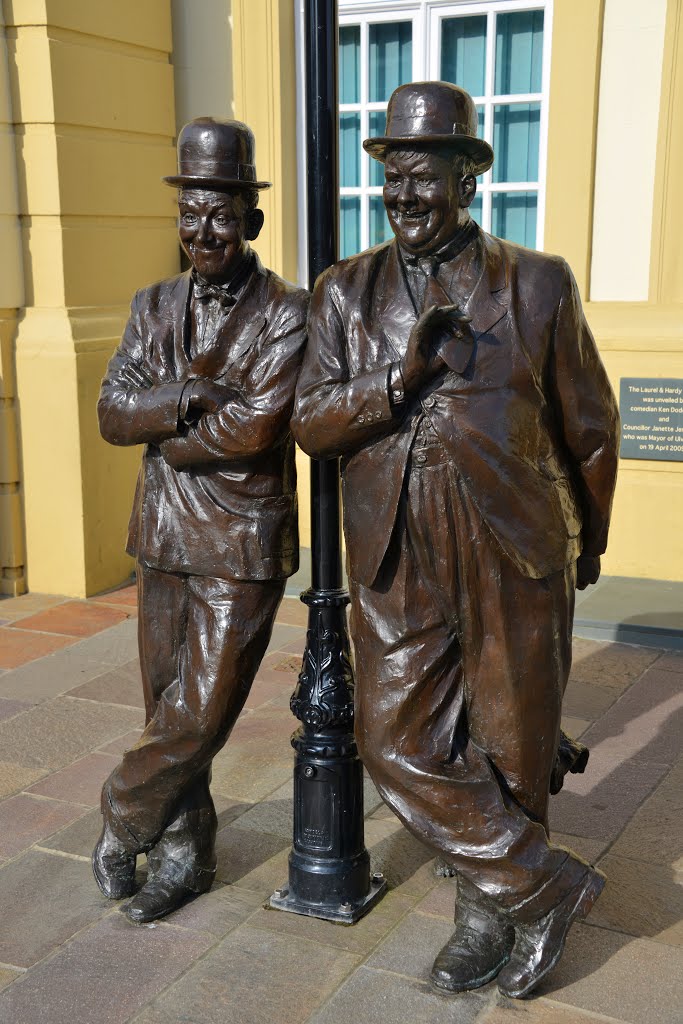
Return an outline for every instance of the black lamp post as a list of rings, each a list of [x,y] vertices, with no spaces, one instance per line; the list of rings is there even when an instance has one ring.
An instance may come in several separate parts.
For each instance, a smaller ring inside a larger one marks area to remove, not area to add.
[[[338,459],[311,462],[312,587],[300,597],[309,609],[307,640],[301,672],[290,708],[301,723],[291,740],[295,751],[294,786],[294,836],[289,861],[289,882],[271,896],[270,907],[352,925],[387,891],[382,874],[371,875],[369,856],[364,844],[362,767],[353,738],[353,674],[346,623],[347,593],[343,590]],[[336,0],[307,0],[305,10],[308,249],[309,285],[311,290],[319,274],[338,259],[338,25]]]

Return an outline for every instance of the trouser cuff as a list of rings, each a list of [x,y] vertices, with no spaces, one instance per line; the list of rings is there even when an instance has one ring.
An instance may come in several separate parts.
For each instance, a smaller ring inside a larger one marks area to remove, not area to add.
[[[568,853],[566,858],[555,873],[540,886],[534,893],[515,904],[506,908],[506,912],[516,924],[530,924],[543,917],[557,906],[582,882],[590,868],[588,864],[575,855]]]

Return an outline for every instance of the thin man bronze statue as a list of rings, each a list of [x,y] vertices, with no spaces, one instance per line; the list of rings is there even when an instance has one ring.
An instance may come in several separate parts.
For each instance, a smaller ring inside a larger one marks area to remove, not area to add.
[[[410,830],[426,842],[457,872],[456,928],[432,967],[432,984],[441,991],[460,992],[497,979],[500,990],[511,998],[525,996],[556,965],[572,921],[585,917],[604,886],[604,875],[572,853],[549,843],[548,802],[559,743],[562,699],[570,668],[575,589],[596,582],[606,542],[617,463],[618,413],[608,380],[584,317],[576,285],[565,261],[503,241],[483,232],[469,215],[478,176],[492,166],[493,150],[477,136],[477,112],[470,95],[449,83],[429,82],[401,86],[390,99],[385,136],[366,140],[364,149],[385,166],[384,202],[395,239],[336,265],[319,278],[312,298],[308,345],[297,390],[293,429],[297,442],[314,458],[342,456],[343,501],[356,666],[356,734],[362,758],[384,799]]]
[[[179,173],[163,180],[179,190],[179,239],[193,267],[187,272],[139,291],[133,300],[130,320],[103,382],[98,409],[102,436],[113,445],[146,445],[133,507],[127,550],[136,557],[139,604],[139,646],[147,724],[142,736],[105,783],[102,798],[104,830],[93,854],[93,872],[103,894],[115,900],[135,894],[136,855],[147,852],[148,880],[124,909],[131,922],[143,923],[164,916],[195,895],[209,890],[215,874],[216,815],[209,790],[211,760],[225,743],[245,701],[268,642],[286,580],[298,565],[296,471],[289,422],[303,349],[308,295],[264,268],[248,244],[260,233],[264,218],[258,206],[259,191],[269,186],[256,178],[252,130],[240,122],[199,118],[184,127],[178,141]]]

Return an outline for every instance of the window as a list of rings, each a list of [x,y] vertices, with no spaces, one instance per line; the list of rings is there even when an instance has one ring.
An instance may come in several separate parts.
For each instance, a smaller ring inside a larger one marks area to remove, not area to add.
[[[386,106],[391,93],[399,84],[426,79],[440,79],[460,85],[474,96],[479,116],[479,134],[492,144],[496,157],[493,168],[478,178],[478,192],[470,212],[487,231],[529,247],[542,247],[551,2],[524,3],[520,0],[482,0],[464,3],[437,0],[355,3],[351,0],[340,0],[339,65],[340,127],[340,215],[341,257],[350,255],[392,237],[382,202],[383,167],[362,151],[362,139],[384,133]]]

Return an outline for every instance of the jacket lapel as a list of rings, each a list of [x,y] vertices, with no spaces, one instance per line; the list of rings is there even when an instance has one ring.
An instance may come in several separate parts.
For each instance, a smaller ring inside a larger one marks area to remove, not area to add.
[[[472,318],[471,327],[475,340],[487,334],[507,313],[510,302],[508,274],[501,247],[496,239],[482,231],[480,235],[483,249],[483,267],[482,272],[464,307],[465,312]]]

